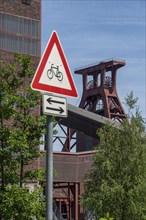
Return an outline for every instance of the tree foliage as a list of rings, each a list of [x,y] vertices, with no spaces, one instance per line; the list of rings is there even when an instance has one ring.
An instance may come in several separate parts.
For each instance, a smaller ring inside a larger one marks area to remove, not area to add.
[[[30,192],[28,191],[28,187],[18,187],[18,186],[14,184],[11,186],[7,186],[5,189],[5,191],[0,191],[0,198],[2,202],[1,201],[0,210],[0,215],[1,219],[8,220],[12,219],[19,220],[32,220],[36,219],[39,220],[43,220],[44,211],[44,197],[42,196],[42,192],[41,188],[36,187],[36,189],[34,191]]]
[[[41,155],[37,148],[41,144],[40,139],[44,132],[45,118],[39,114],[39,103],[40,97],[39,93],[33,91],[30,87],[30,82],[35,71],[31,67],[31,58],[28,56],[21,56],[17,55],[11,64],[5,65],[1,62],[0,67],[0,181],[1,179],[0,188],[0,219],[23,219],[32,219],[32,215],[34,218],[34,210],[33,205],[37,207],[36,213],[38,213],[40,209],[39,204],[40,193],[37,188],[32,194],[28,189],[23,187],[26,178],[30,180],[33,179],[37,180],[40,176],[40,172],[27,171],[27,176],[25,172],[27,166]],[[41,219],[38,214],[37,215],[37,219]],[[24,215],[28,215],[29,212],[29,218]],[[42,195],[42,200],[44,199]],[[44,210],[43,205],[42,210]],[[29,210],[32,209],[32,212]],[[40,214],[41,217],[41,210]]]
[[[100,138],[100,143],[98,147],[93,158],[93,164],[92,168],[85,178],[85,192],[82,199],[82,203],[87,210],[95,214],[95,219],[99,219],[109,212],[110,216],[117,220],[142,220],[146,219],[146,138],[143,134],[144,130],[143,121],[139,112],[136,109],[136,115],[130,118],[129,122],[125,121],[121,124],[121,129],[117,129],[112,127],[108,124],[98,131],[98,134]],[[129,96],[127,100],[133,108],[133,103],[135,106],[135,100],[129,100],[134,97]],[[130,113],[131,106],[129,106],[129,111]]]

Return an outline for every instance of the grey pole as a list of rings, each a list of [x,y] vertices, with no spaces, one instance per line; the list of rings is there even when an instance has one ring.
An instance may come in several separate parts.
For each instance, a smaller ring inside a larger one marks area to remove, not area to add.
[[[46,220],[53,220],[53,117],[51,116],[47,116],[46,129]]]

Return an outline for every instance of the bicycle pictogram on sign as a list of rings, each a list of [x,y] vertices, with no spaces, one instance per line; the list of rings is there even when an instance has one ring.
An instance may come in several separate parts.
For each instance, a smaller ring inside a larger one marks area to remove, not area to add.
[[[61,71],[60,73],[59,66],[56,66],[55,68],[54,64],[51,64],[51,68],[47,70],[47,76],[50,80],[54,78],[52,77],[56,77],[58,80],[59,81],[61,82],[63,79],[63,75]]]

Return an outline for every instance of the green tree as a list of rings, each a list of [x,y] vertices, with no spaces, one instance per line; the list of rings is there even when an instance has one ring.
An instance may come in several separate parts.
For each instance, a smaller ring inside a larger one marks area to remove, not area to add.
[[[30,192],[26,187],[22,187],[27,179],[31,180],[40,178],[40,170],[34,172],[30,171],[25,172],[27,166],[42,154],[38,151],[38,146],[41,144],[40,139],[44,132],[45,122],[45,118],[39,114],[39,106],[40,94],[33,91],[30,87],[30,82],[35,71],[31,67],[31,58],[28,56],[19,56],[17,55],[12,63],[8,65],[4,65],[1,61],[0,68],[0,181],[1,179],[0,188],[0,219],[23,219],[31,219],[34,217],[34,210],[36,211],[32,206],[36,206],[37,211],[37,219],[41,219],[42,209],[44,212],[44,204],[41,203],[41,210],[40,208],[39,201],[44,201],[43,196],[37,188],[34,192]],[[29,209],[33,210],[31,213],[29,210],[29,218],[26,217]],[[22,202],[23,206],[20,204]]]
[[[140,114],[136,108],[136,115],[132,115],[128,122],[124,120],[120,129],[113,128],[112,126],[108,124],[106,125],[97,132],[100,138],[100,143],[96,150],[95,154],[93,158],[93,164],[92,168],[86,177],[85,182],[85,192],[82,199],[82,203],[86,209],[95,214],[96,220],[106,215],[104,213],[109,213],[114,219],[119,220],[142,220],[146,219],[146,138],[143,134],[144,130],[144,126],[143,121]],[[133,96],[129,95],[126,100],[126,104],[130,103],[129,108],[129,114],[130,111],[136,103],[134,98],[132,102]]]
[[[19,186],[14,184],[11,186],[7,186],[5,189],[5,191],[0,191],[0,197],[1,201],[0,210],[0,219],[5,220],[15,219],[16,220],[34,220],[34,216],[37,220],[42,220],[45,218],[43,218],[45,210],[44,209],[44,198],[42,195],[42,189],[37,187],[36,187],[34,191],[30,192],[29,192],[27,187],[17,187]]]

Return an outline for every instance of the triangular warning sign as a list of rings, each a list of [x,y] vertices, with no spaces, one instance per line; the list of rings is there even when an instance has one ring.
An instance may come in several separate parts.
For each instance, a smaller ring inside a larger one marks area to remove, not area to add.
[[[59,39],[57,33],[54,31],[51,36],[49,40],[43,55],[41,59],[31,84],[32,89],[40,91],[42,91],[50,93],[54,93],[67,96],[74,97],[78,97],[77,89],[76,89],[68,64]]]

